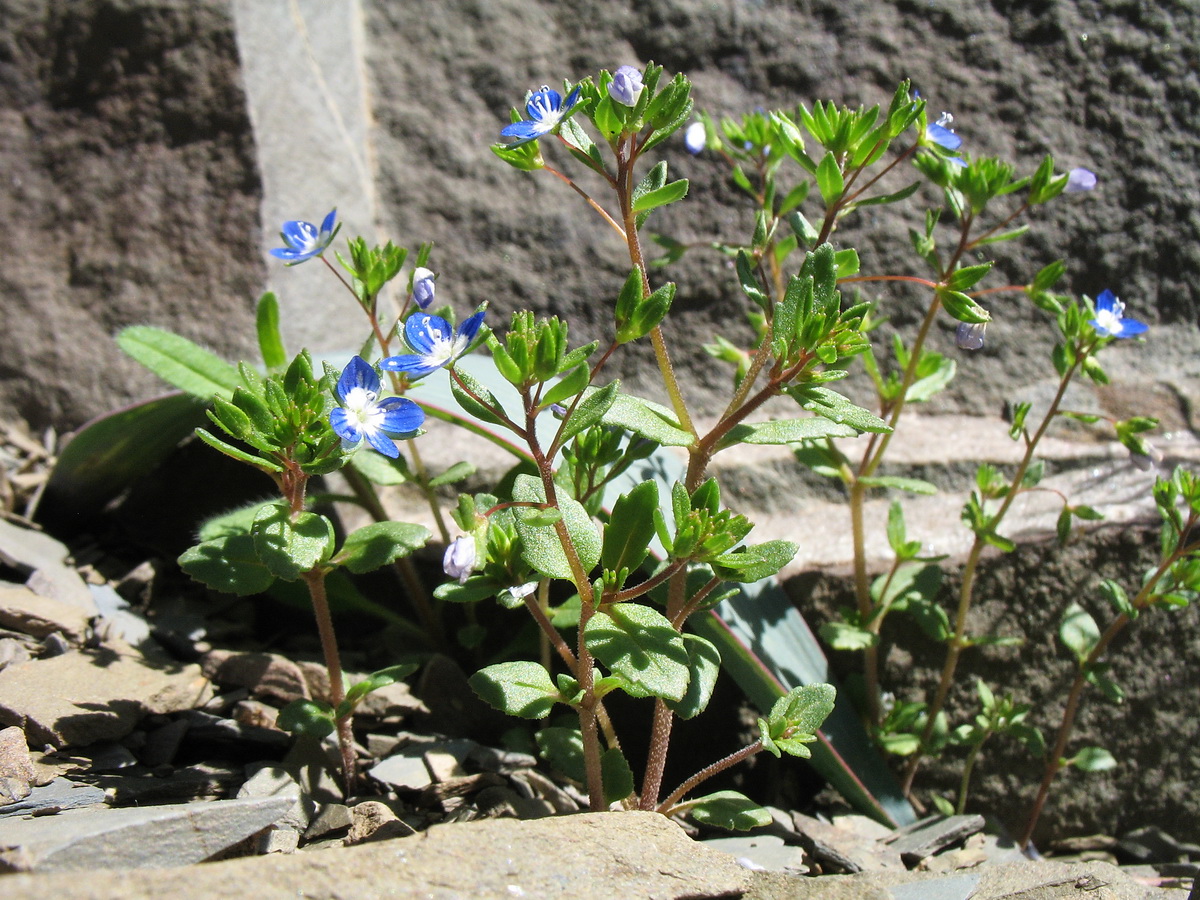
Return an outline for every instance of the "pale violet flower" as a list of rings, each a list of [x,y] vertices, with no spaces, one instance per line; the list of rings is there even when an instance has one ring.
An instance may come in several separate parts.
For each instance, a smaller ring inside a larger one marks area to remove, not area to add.
[[[430,269],[419,267],[413,271],[412,293],[414,301],[420,309],[425,310],[431,306],[435,298],[435,285],[434,274]]]
[[[1092,172],[1085,168],[1074,168],[1068,174],[1067,181],[1064,191],[1065,193],[1084,192],[1094,189],[1097,183],[1097,176]]]
[[[269,254],[285,261],[288,266],[296,265],[312,258],[321,256],[333,240],[340,226],[335,227],[336,208],[327,214],[319,229],[312,223],[305,221],[287,221],[282,225],[281,236],[286,247],[270,249]]]
[[[963,139],[952,130],[954,119],[953,115],[948,112],[943,112],[941,116],[934,122],[927,125],[925,138],[930,142],[948,151],[956,151],[962,145]],[[954,156],[945,158],[959,166],[966,166],[966,162],[960,157]]]
[[[464,584],[469,578],[476,563],[477,554],[475,538],[469,536],[459,536],[447,547],[443,557],[443,570],[446,575],[457,580],[460,584]]]
[[[404,372],[413,378],[420,378],[457,360],[468,348],[476,336],[483,322],[485,311],[481,309],[466,320],[455,329],[443,318],[421,312],[415,312],[409,316],[404,325],[405,340],[414,353],[388,357],[380,361],[380,366],[383,370]]]
[[[614,74],[612,82],[608,86],[609,95],[615,101],[629,107],[636,105],[643,91],[643,77],[641,71],[631,65],[621,65]]]
[[[568,115],[580,98],[580,88],[576,87],[564,101],[558,92],[544,85],[538,90],[530,93],[526,103],[526,110],[530,120],[513,123],[502,129],[501,134],[510,148],[514,148],[530,142],[554,131]]]
[[[978,350],[984,346],[986,323],[967,323],[963,322],[958,324],[956,331],[956,344],[958,348],[966,350]]]
[[[1097,296],[1095,303],[1095,317],[1089,321],[1098,334],[1104,337],[1127,338],[1142,334],[1148,330],[1148,326],[1142,322],[1124,317],[1125,306],[1111,291],[1106,289]]]
[[[684,131],[684,141],[687,150],[694,155],[697,155],[705,149],[707,142],[707,137],[706,128],[703,122],[694,122]]]
[[[415,402],[399,397],[379,398],[380,380],[373,367],[360,357],[355,355],[344,369],[336,387],[336,394],[340,404],[330,412],[330,422],[335,432],[347,446],[357,447],[364,438],[370,446],[383,455],[395,459],[400,455],[392,436],[402,437],[417,432],[425,418],[424,412]]]

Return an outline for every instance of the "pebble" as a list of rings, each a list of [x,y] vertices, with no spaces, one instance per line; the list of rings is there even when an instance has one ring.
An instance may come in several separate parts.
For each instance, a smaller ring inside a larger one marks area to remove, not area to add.
[[[63,777],[57,777],[47,784],[33,787],[24,798],[0,807],[0,818],[15,816],[44,815],[64,810],[88,807],[106,803],[109,798],[105,791],[92,785],[75,783]]]
[[[32,790],[37,776],[37,771],[30,756],[24,733],[21,728],[14,726],[0,729],[0,806],[28,797]]]

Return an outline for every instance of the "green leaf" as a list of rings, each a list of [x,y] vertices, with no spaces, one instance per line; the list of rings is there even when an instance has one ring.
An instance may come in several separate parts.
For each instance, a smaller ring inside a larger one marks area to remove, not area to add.
[[[654,696],[679,702],[685,695],[688,684],[690,659],[682,638],[665,617],[649,607],[634,603],[614,604],[608,612],[597,611],[590,619],[584,629],[585,641],[590,651],[613,672],[627,680],[626,692],[639,697]]]
[[[302,512],[292,519],[285,504],[275,503],[263,507],[255,519],[252,529],[255,550],[259,559],[274,576],[289,581],[327,561],[333,553],[335,537],[332,525],[328,519],[318,514]]]
[[[654,536],[655,530],[653,513],[660,506],[657,485],[654,481],[645,481],[617,499],[613,506],[608,525],[604,529],[601,563],[605,569],[615,572],[625,568],[632,572],[638,568],[647,557],[649,545]]]
[[[1100,589],[1105,598],[1113,607],[1117,613],[1125,615],[1131,619],[1136,618],[1139,613],[1130,601],[1123,587],[1118,583],[1110,579],[1105,579],[1101,582]]]
[[[628,762],[619,748],[614,747],[606,749],[601,758],[601,771],[603,791],[606,802],[610,804],[618,802],[630,796],[635,790],[634,776]]]
[[[503,407],[490,390],[463,368],[457,367],[449,382],[454,398],[465,411],[479,420],[492,424],[504,425],[504,421],[490,410],[494,409],[502,411]]]
[[[716,576],[726,581],[737,583],[750,583],[775,575],[794,558],[798,548],[796,544],[783,540],[775,540],[745,547],[723,554],[709,561]]]
[[[333,732],[336,726],[332,708],[326,703],[305,699],[300,699],[291,702],[278,713],[276,724],[279,728],[297,735],[305,735],[320,740]]]
[[[231,397],[233,390],[242,383],[236,367],[184,337],[150,326],[132,326],[119,333],[116,340],[122,350],[171,385],[204,400],[209,400],[214,396]]]
[[[193,578],[215,590],[242,596],[264,592],[276,578],[260,560],[255,550],[254,539],[248,534],[238,534],[218,538],[195,545],[183,553],[178,559],[181,569]]]
[[[963,267],[953,272],[947,280],[946,284],[952,291],[967,291],[985,277],[993,265],[992,261],[983,264]]]
[[[827,206],[841,197],[844,191],[844,180],[836,158],[832,152],[827,152],[818,165],[816,176],[818,188]]]
[[[710,699],[718,677],[721,660],[720,653],[712,643],[696,635],[684,634],[683,639],[688,656],[690,674],[687,691],[679,702],[667,700],[667,704],[681,719],[690,719],[704,711]]]
[[[468,462],[460,461],[453,464],[443,472],[429,480],[428,486],[434,488],[455,483],[464,480],[476,472],[475,466]]]
[[[335,712],[336,718],[341,718],[353,712],[362,700],[371,693],[384,687],[400,682],[418,669],[417,663],[407,663],[382,669],[370,674],[360,681],[355,683],[346,690],[344,699]]]
[[[411,480],[411,475],[403,455],[393,460],[367,447],[362,447],[350,456],[349,462],[353,469],[374,484],[391,486],[405,483]]]
[[[646,211],[680,200],[687,194],[689,183],[687,179],[680,179],[656,189],[650,190],[637,196],[633,201],[632,207],[634,212]]]
[[[920,479],[891,476],[862,476],[858,478],[858,483],[873,487],[881,487],[901,490],[920,495],[935,495],[938,491],[937,486],[929,482]]]
[[[817,683],[794,688],[775,702],[768,717],[772,737],[776,740],[785,729],[793,733],[789,737],[800,735],[815,736],[834,707],[837,692],[831,684]]]
[[[489,666],[469,677],[469,684],[481,698],[495,708],[508,714],[524,718],[541,719],[548,715],[554,705],[562,699],[560,694],[545,668],[537,663],[529,661],[512,661]]]
[[[1117,767],[1117,762],[1110,752],[1100,747],[1084,747],[1067,763],[1082,771],[1091,773],[1109,770]]]
[[[541,756],[550,766],[569,778],[581,783],[586,781],[586,769],[584,759],[582,735],[578,728],[552,726],[541,729],[535,739]]]
[[[696,822],[705,825],[739,831],[768,826],[772,822],[770,813],[745,796],[735,791],[720,791],[684,804],[685,810]]]
[[[275,295],[271,291],[263,294],[258,303],[256,318],[257,335],[261,356],[268,371],[281,370],[288,365],[288,357],[280,334],[279,321],[279,305]]]
[[[1086,660],[1100,639],[1100,630],[1093,617],[1079,603],[1071,603],[1065,612],[1059,630],[1059,636],[1065,646],[1070,649],[1081,663]]]
[[[620,393],[601,420],[606,424],[616,426],[665,446],[689,446],[695,439],[691,433],[683,429],[670,411],[661,405],[628,394]]]
[[[939,288],[935,294],[950,315],[958,321],[974,324],[986,323],[991,321],[990,314],[970,297],[961,292],[943,288]]]
[[[568,440],[575,435],[601,421],[615,403],[619,390],[619,381],[613,381],[601,388],[587,393],[564,424],[562,431],[562,442]]]
[[[821,625],[819,631],[820,637],[833,649],[843,651],[856,651],[863,650],[875,645],[879,638],[873,633],[867,630],[846,622],[828,622]]]
[[[813,416],[804,418],[780,420],[750,424],[740,424],[733,427],[717,446],[719,450],[736,444],[783,445],[804,441],[840,437],[855,437],[859,433],[849,425],[835,422],[821,416]]]
[[[527,507],[515,507],[513,511],[517,530],[523,542],[523,556],[530,566],[546,577],[571,579],[574,574],[560,541],[554,525],[540,524],[540,516],[544,510]],[[559,496],[559,510],[584,571],[590,571],[600,560],[602,546],[601,539],[591,518],[584,507],[572,498]],[[519,474],[514,481],[513,499],[520,502],[545,504],[545,496],[541,480],[529,475]]]
[[[887,433],[893,430],[883,420],[853,403],[841,395],[827,388],[801,385],[787,390],[804,408],[837,423],[847,425],[859,432]]]
[[[361,574],[383,567],[409,555],[426,544],[431,536],[430,530],[421,525],[401,522],[389,521],[370,524],[356,530],[348,536],[335,561],[345,565],[352,573]]]

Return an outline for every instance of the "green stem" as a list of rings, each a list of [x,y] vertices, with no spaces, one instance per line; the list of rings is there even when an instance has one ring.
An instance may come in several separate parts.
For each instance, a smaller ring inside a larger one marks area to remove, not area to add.
[[[330,703],[336,710],[345,698],[342,667],[325,587],[325,570],[315,567],[302,575],[310,594],[330,685],[329,696]],[[336,725],[343,772],[344,793],[347,799],[353,794],[357,779],[356,760],[352,727],[352,713],[337,719]]]
[[[961,778],[955,813],[960,816],[964,813],[973,769],[981,752],[986,737],[972,747],[965,761]]]
[[[954,633],[949,642],[941,676],[932,702],[926,711],[926,721],[918,749],[907,762],[903,782],[903,791],[910,794],[917,769],[926,753],[935,727],[937,717],[945,706],[961,653],[967,645],[966,633],[967,617],[973,601],[973,594],[980,558],[987,541],[977,532],[965,563],[955,619]],[[1095,346],[1095,342],[1077,350],[1074,361],[1061,378],[1058,390],[1036,432],[1026,443],[1025,452],[1010,483],[1009,489],[1000,506],[988,522],[987,531],[993,534],[1021,490],[1021,485],[1034,457],[1035,449],[1055,417],[1075,372]]]

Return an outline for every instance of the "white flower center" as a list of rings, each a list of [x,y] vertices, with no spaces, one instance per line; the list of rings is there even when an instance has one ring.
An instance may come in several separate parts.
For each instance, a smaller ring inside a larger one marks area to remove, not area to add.
[[[377,393],[357,386],[350,390],[344,399],[343,407],[358,425],[365,430],[373,431],[379,429],[386,412],[377,405]]]

